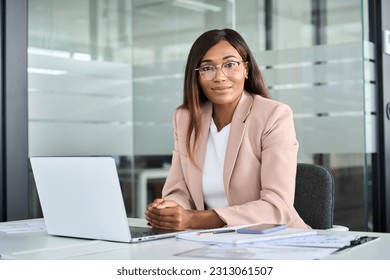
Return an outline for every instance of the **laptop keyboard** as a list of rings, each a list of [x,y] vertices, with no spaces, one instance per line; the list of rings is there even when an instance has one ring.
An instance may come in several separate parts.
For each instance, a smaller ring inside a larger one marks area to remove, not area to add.
[[[156,235],[162,234],[176,232],[173,230],[158,229],[152,228],[134,227],[130,227],[131,236],[136,238],[138,237],[142,237]]]

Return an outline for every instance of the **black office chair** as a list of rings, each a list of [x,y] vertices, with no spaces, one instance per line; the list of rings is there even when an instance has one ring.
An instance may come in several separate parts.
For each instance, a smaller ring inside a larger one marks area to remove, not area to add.
[[[319,165],[302,163],[298,163],[297,167],[295,196],[294,205],[295,208],[303,220],[314,229],[328,229],[333,228],[334,208],[334,181],[332,173],[327,169]]]

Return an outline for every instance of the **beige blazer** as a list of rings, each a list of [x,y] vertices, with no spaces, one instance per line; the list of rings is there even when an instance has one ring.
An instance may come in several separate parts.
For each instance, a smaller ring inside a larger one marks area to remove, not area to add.
[[[292,110],[286,105],[282,103],[244,92],[234,113],[231,125],[224,165],[224,186],[229,206],[224,208],[218,208],[214,209],[220,217],[229,226],[256,223],[286,223],[289,227],[308,228],[293,207],[295,188],[295,180],[297,161],[298,143],[296,139]],[[208,102],[202,106],[202,131],[196,148],[195,157],[198,167],[193,164],[188,158],[185,144],[187,124],[189,119],[188,110],[178,109],[173,116],[174,135],[174,148],[172,160],[172,166],[163,189],[163,197],[174,200],[187,209],[204,210],[204,201],[202,187],[202,171],[212,115],[212,103]]]

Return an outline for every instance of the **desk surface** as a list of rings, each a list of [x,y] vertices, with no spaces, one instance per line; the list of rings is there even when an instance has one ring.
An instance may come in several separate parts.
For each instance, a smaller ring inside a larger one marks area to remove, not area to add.
[[[145,260],[152,260],[193,259],[176,256],[176,254],[202,247],[204,244],[179,240],[172,238],[167,239],[150,241],[136,244],[132,244],[71,238],[51,236],[44,232],[31,232],[33,233],[0,234],[0,252],[1,258],[7,259],[36,259],[40,260],[55,259],[67,259],[110,260],[124,260],[128,259]],[[386,249],[390,247],[390,233],[358,232],[350,231],[346,232],[326,231],[317,231],[321,234],[340,235],[371,236],[378,236],[378,239],[356,247],[332,254],[325,259],[335,260],[341,259],[354,260],[390,260],[390,250]],[[140,225],[145,223],[143,219],[129,219],[132,224]]]

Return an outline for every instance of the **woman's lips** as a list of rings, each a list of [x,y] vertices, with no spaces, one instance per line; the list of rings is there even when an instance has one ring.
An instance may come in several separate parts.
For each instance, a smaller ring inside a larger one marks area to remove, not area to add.
[[[226,86],[222,87],[213,87],[212,90],[226,90],[231,88],[231,86]]]

